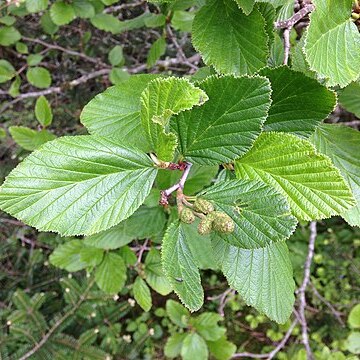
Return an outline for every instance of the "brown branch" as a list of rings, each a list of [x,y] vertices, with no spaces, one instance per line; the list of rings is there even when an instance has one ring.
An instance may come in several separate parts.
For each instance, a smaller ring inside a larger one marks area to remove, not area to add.
[[[307,355],[307,360],[312,360],[313,356],[311,348],[309,343],[308,328],[307,322],[305,314],[306,302],[306,289],[310,282],[311,265],[313,259],[315,246],[315,242],[317,235],[317,224],[315,220],[310,223],[310,235],[309,239],[308,252],[304,268],[304,276],[303,281],[300,287],[297,292],[299,299],[300,303],[298,307],[298,313],[299,321],[301,325],[302,329],[302,339]]]

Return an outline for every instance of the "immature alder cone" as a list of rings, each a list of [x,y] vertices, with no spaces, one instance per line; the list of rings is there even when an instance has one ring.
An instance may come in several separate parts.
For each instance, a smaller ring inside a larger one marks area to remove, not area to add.
[[[205,214],[212,213],[210,212],[214,211],[214,206],[209,201],[199,198],[197,198],[194,203],[194,210]]]
[[[206,235],[211,233],[212,227],[212,219],[208,219],[206,218],[201,220],[198,226],[198,233],[201,235]]]
[[[222,212],[217,211],[212,213],[213,217],[213,220],[212,225],[213,229],[219,232],[226,233],[231,233],[233,232],[235,228],[235,224],[231,217],[226,214]]]
[[[181,211],[180,216],[180,220],[185,223],[190,224],[194,222],[195,220],[195,216],[192,210],[188,208],[185,208]]]

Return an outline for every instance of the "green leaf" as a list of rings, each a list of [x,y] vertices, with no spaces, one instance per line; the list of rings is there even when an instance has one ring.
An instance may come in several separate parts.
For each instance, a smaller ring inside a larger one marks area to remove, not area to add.
[[[50,35],[54,35],[58,30],[59,28],[52,20],[50,14],[50,12],[45,12],[42,16],[40,20],[41,26],[44,32]]]
[[[150,310],[152,306],[152,302],[150,290],[149,288],[143,279],[139,276],[138,275],[134,283],[133,288],[134,297],[136,301],[142,309],[146,312],[150,311]]]
[[[144,19],[144,23],[146,27],[151,28],[161,27],[165,25],[166,21],[166,15],[162,14],[157,14],[151,13],[151,16],[147,17]]]
[[[248,15],[252,12],[255,2],[255,0],[235,0],[238,5],[243,11],[246,15]]]
[[[110,65],[116,66],[120,64],[123,65],[124,61],[123,50],[122,46],[118,45],[116,45],[116,46],[112,48],[108,55],[109,61],[112,64]]]
[[[356,305],[351,309],[351,310],[348,317],[348,324],[349,324],[351,328],[360,328],[360,303]]]
[[[166,45],[167,47],[166,40],[162,37],[161,37],[155,41],[151,46],[148,54],[147,61],[147,65],[149,68],[153,67],[160,58],[165,54],[166,50]]]
[[[189,109],[196,105],[202,105],[207,99],[206,93],[200,89],[196,87],[185,78],[178,78],[172,77],[163,79],[159,78],[151,81],[141,95],[141,122],[145,131],[146,136],[151,148],[157,155],[159,159],[167,161],[172,161],[177,140],[175,134],[167,132],[170,117],[173,115]]]
[[[271,82],[272,94],[272,101],[268,117],[265,123],[265,131],[280,131],[293,133],[305,137],[310,136],[317,125],[331,113],[336,104],[336,97],[335,93],[318,83],[315,79],[311,79],[299,72],[295,72],[286,66],[282,66],[274,69],[264,69],[260,71],[260,75],[266,76]]]
[[[102,30],[116,34],[121,32],[122,26],[121,22],[115,16],[108,14],[101,13],[96,15],[90,19],[92,25],[101,30]]]
[[[16,76],[9,89],[8,92],[10,96],[15,97],[19,95],[20,93],[21,80],[20,76]]]
[[[320,77],[328,79],[328,86],[340,85],[342,88],[359,77],[360,59],[360,53],[359,49],[360,39],[360,35],[356,25],[351,19],[351,11],[353,0],[313,0],[315,9],[310,16],[310,24],[308,28],[304,47],[306,58],[310,65],[311,70],[316,71]]]
[[[164,272],[169,282],[180,299],[191,311],[196,311],[200,309],[203,303],[204,295],[199,271],[196,265],[196,260],[193,256],[189,247],[186,228],[189,225],[178,222],[170,225],[163,239],[162,250],[162,262]]]
[[[31,13],[35,13],[46,10],[48,6],[48,0],[26,0],[26,9]]]
[[[46,130],[36,131],[32,129],[26,127],[18,126],[9,127],[9,131],[14,141],[20,146],[26,150],[31,151],[35,150],[47,142],[55,139],[57,137]]]
[[[172,290],[172,288],[165,276],[162,269],[161,261],[161,257],[159,251],[153,248],[148,252],[145,261],[145,265],[144,269],[146,282],[148,283],[150,287],[160,294],[164,296],[168,295]]]
[[[29,224],[43,231],[55,231],[65,235],[90,235],[108,229],[129,217],[142,203],[150,191],[157,172],[149,158],[144,154],[134,148],[121,146],[109,140],[93,136],[78,136],[74,137],[63,137],[45,145],[38,151],[30,155],[16,168],[12,171],[0,189],[0,207],[5,211]]]
[[[224,274],[230,286],[240,293],[247,304],[253,306],[259,311],[266,314],[270,319],[280,323],[285,323],[293,311],[295,285],[292,274],[292,267],[287,247],[284,242],[273,243],[263,248],[248,250],[235,247],[218,238],[214,242],[214,248],[216,252]]]
[[[41,54],[29,54],[27,58],[27,64],[30,66],[35,66],[39,64],[42,61],[43,57]]]
[[[6,60],[0,60],[0,83],[3,83],[11,79],[15,76],[16,71],[12,65],[11,63]]]
[[[123,143],[125,141],[132,145],[145,150],[148,146],[146,143],[145,134],[140,121],[140,98],[141,94],[151,80],[155,79],[157,75],[134,75],[120,85],[111,87],[91,100],[84,108],[80,116],[81,121],[91,134],[99,135],[107,138],[119,140]]]
[[[181,352],[182,345],[184,340],[187,335],[186,333],[175,333],[168,338],[164,348],[164,353],[166,357],[170,358],[174,358],[179,356]]]
[[[348,111],[356,115],[356,117],[360,118],[360,83],[358,82],[354,82],[349,85],[340,93],[339,100],[340,104]]]
[[[114,253],[110,252],[106,253],[102,262],[95,272],[95,280],[100,289],[107,293],[112,294],[116,294],[124,287],[127,275],[126,272],[126,266],[121,256]]]
[[[226,330],[224,327],[217,326],[219,321],[223,320],[222,316],[216,313],[206,312],[195,318],[191,323],[196,330],[205,340],[210,341],[214,341],[218,340],[225,334]]]
[[[42,125],[45,127],[50,125],[52,122],[53,116],[51,108],[49,103],[45,97],[46,96],[41,96],[37,99],[35,107],[35,114],[37,119],[40,123]]]
[[[20,40],[21,39],[21,35],[17,29],[15,27],[11,26],[0,27],[0,45],[3,46],[9,46],[14,44]]]
[[[7,135],[6,130],[0,127],[0,139],[3,139],[7,137]]]
[[[194,12],[178,10],[176,12],[175,10],[171,19],[171,24],[173,28],[179,31],[190,32],[191,32],[192,28],[193,21],[195,16]]]
[[[64,269],[70,272],[75,272],[84,269],[88,266],[87,262],[81,259],[81,253],[84,247],[83,241],[79,240],[71,240],[57,247],[50,256],[49,259],[51,264],[62,269]]]
[[[109,79],[113,85],[120,85],[129,79],[131,75],[124,69],[114,67],[116,68],[112,68],[109,74]]]
[[[51,5],[50,11],[50,15],[52,20],[55,24],[60,26],[61,25],[69,24],[76,17],[74,9],[72,5],[67,3],[63,1],[57,1]]]
[[[166,303],[166,312],[172,322],[176,325],[182,328],[186,328],[188,326],[188,322],[190,317],[190,313],[189,312],[184,306],[177,302],[173,300],[169,299]]]
[[[202,337],[196,333],[188,333],[183,342],[183,345],[181,351],[181,356],[183,360],[207,360],[208,358],[208,349],[206,343]]]
[[[270,56],[268,60],[268,66],[271,67],[277,67],[282,65],[284,60],[284,48],[283,41],[278,34],[275,34],[273,43],[271,45],[270,52]]]
[[[236,351],[236,346],[232,343],[226,340],[224,336],[222,338],[216,341],[208,341],[207,344],[209,350],[212,355],[218,360],[227,360],[231,359],[233,355]]]
[[[322,153],[330,157],[333,162],[347,182],[349,184],[356,201],[356,205],[348,210],[343,210],[340,214],[351,226],[360,226],[360,132],[345,126],[324,124],[317,128],[312,138],[312,141],[318,150]]]
[[[178,134],[180,153],[191,162],[203,165],[213,165],[230,162],[242,155],[250,148],[261,131],[262,125],[265,121],[270,105],[270,96],[271,90],[269,81],[265,78],[257,77],[252,78],[246,77],[237,78],[230,76],[217,77],[213,76],[200,83],[199,87],[205,91],[209,99],[204,105],[182,113],[172,121],[172,129]]]
[[[252,74],[266,65],[269,51],[267,42],[268,40],[264,27],[265,23],[264,19],[258,10],[254,9],[248,17],[241,11],[233,0],[209,0],[206,5],[199,10],[195,17],[192,30],[192,38],[193,44],[197,51],[202,55],[204,62],[208,65],[213,65],[216,70],[221,73],[241,75],[244,74]]]
[[[10,26],[14,24],[15,24],[16,20],[17,19],[13,16],[4,16],[0,17],[0,23],[5,25]]]
[[[238,178],[260,180],[272,186],[287,197],[293,214],[300,219],[306,220],[321,219],[340,214],[354,205],[354,200],[350,190],[337,168],[333,165],[328,157],[317,153],[312,144],[291,134],[270,132],[261,135],[248,153],[236,161],[236,173]]]
[[[351,332],[346,340],[345,347],[346,345],[347,350],[353,354],[360,354],[360,332]]]
[[[186,227],[186,236],[188,241],[188,245],[193,256],[195,262],[199,269],[210,269],[217,270],[218,268],[216,259],[216,255],[213,251],[211,244],[211,237],[208,235],[200,235],[197,230],[198,222],[200,221],[196,221],[196,222]]]
[[[38,88],[48,88],[51,84],[52,81],[50,73],[48,70],[42,67],[32,67],[27,70],[26,77],[30,84]]]
[[[263,247],[272,243],[287,239],[295,229],[297,222],[296,218],[290,215],[290,208],[286,198],[272,187],[267,185],[260,181],[238,180],[232,180],[228,181],[221,181],[206,189],[199,197],[206,199],[214,204],[216,210],[224,212],[230,216],[235,222],[235,228],[234,232],[229,234],[213,233],[213,237],[219,237],[233,245],[238,247],[250,249]]]
[[[28,54],[28,47],[25,43],[18,41],[20,42],[17,42],[15,46],[16,46],[16,51],[22,54]]]
[[[304,47],[306,36],[306,30],[305,33],[292,49],[291,56],[291,67],[293,70],[298,71],[303,73],[307,76],[311,78],[317,79],[316,73],[314,71],[310,70],[310,67],[306,60],[304,51]],[[282,49],[283,47],[283,42],[282,44]]]
[[[76,16],[82,18],[91,18],[95,16],[95,9],[94,7],[89,1],[85,0],[74,0],[72,3],[73,8]]]
[[[80,261],[86,263],[88,268],[89,267],[94,267],[100,264],[102,261],[104,253],[102,249],[100,249],[88,246],[84,246],[81,250],[80,255]]]

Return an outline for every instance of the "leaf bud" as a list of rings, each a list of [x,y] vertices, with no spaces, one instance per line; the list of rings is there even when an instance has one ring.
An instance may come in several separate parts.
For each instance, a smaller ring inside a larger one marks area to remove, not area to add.
[[[180,220],[185,223],[188,224],[190,224],[194,222],[195,220],[195,216],[192,210],[188,208],[185,208],[181,211],[180,216]]]
[[[235,224],[232,218],[228,215],[222,212],[217,211],[213,213],[212,212],[214,219],[212,225],[214,230],[215,230],[222,233],[231,233],[233,232],[235,228]]]
[[[214,207],[212,203],[204,199],[198,198],[197,198],[194,203],[194,210],[201,213],[208,214],[214,211]]]

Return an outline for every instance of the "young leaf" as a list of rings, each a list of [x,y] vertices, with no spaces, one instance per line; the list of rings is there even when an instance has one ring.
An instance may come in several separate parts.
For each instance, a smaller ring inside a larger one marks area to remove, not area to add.
[[[190,314],[188,310],[183,306],[179,303],[173,300],[169,299],[166,303],[166,310],[167,314],[172,322],[176,325],[180,327],[185,328],[188,326],[188,321],[190,317]]]
[[[151,309],[152,303],[151,295],[149,287],[147,285],[143,279],[139,276],[137,276],[133,286],[133,291],[135,300],[144,311],[147,312]]]
[[[50,15],[53,22],[57,25],[64,25],[69,23],[76,17],[74,9],[72,5],[60,0],[61,1],[57,1],[51,5],[50,11]]]
[[[181,352],[182,345],[184,340],[187,335],[186,333],[175,333],[168,338],[164,348],[164,353],[166,357],[170,358],[174,358],[179,356]]]
[[[330,157],[334,164],[340,171],[342,175],[350,186],[356,200],[356,204],[353,208],[341,212],[340,214],[351,226],[360,226],[360,132],[351,128],[339,125],[334,125],[324,124],[317,128],[311,139],[318,150],[322,153]]]
[[[215,165],[230,162],[242,155],[250,148],[254,141],[260,134],[262,125],[265,121],[270,105],[270,96],[271,90],[269,81],[264,78],[256,77],[252,78],[246,77],[237,78],[232,76],[217,77],[213,76],[200,83],[199,87],[205,91],[209,98],[205,104],[180,114],[171,122],[173,130],[177,133],[179,140],[180,153],[187,159],[195,163],[203,165]]]
[[[272,101],[268,117],[265,123],[265,131],[280,131],[293,133],[305,137],[310,136],[317,125],[331,113],[336,104],[336,94],[324,86],[319,84],[315,79],[311,79],[299,72],[293,71],[286,66],[282,66],[274,69],[264,69],[260,71],[260,75],[266,76],[271,82],[272,94]]]
[[[172,78],[156,79],[151,81],[141,95],[141,120],[146,136],[151,148],[157,155],[159,159],[167,161],[172,161],[177,140],[175,135],[167,132],[170,117],[183,111],[188,110],[197,105],[202,105],[208,99],[206,93],[202,90],[196,87],[185,78],[180,78],[170,77]]]
[[[109,80],[110,80],[112,84],[117,85],[121,85],[121,84],[129,79],[131,75],[124,69],[115,67],[113,68],[112,68],[109,74]]]
[[[236,161],[236,176],[240,178],[260,180],[272,186],[287,197],[293,214],[300,219],[306,220],[321,219],[340,214],[354,205],[354,199],[348,186],[338,170],[331,162],[329,158],[316,152],[312,144],[291,134],[269,132],[261,135],[248,153]]]
[[[82,18],[91,18],[95,16],[95,9],[93,5],[89,2],[86,0],[74,0],[72,3],[74,10],[76,16]]]
[[[35,114],[37,119],[40,123],[42,125],[45,127],[51,124],[52,122],[53,116],[51,108],[49,103],[45,97],[41,96],[37,99],[35,107]]]
[[[183,303],[192,311],[196,311],[200,309],[203,303],[204,295],[199,271],[196,265],[196,261],[193,256],[189,248],[186,230],[187,225],[179,222],[170,225],[163,239],[162,250],[162,262],[164,272],[169,282]]]
[[[149,68],[153,67],[160,58],[160,57],[164,55],[166,51],[166,40],[162,37],[158,39],[151,45],[147,59],[147,65]]]
[[[221,73],[242,75],[243,74],[252,74],[266,65],[268,54],[268,40],[265,28],[265,23],[264,19],[258,10],[254,9],[250,15],[246,16],[238,7],[234,0],[209,0],[198,12],[195,17],[192,32],[193,45],[202,56],[206,65],[213,65],[216,70]]]
[[[222,316],[216,313],[206,312],[195,318],[191,323],[196,330],[205,340],[210,341],[214,341],[218,340],[225,334],[226,330],[224,327],[220,327],[218,324],[219,321],[223,320]]]
[[[123,49],[120,45],[116,45],[116,46],[112,48],[108,55],[109,61],[113,66],[122,65],[124,61],[123,50]]]
[[[249,250],[232,246],[218,237],[214,242],[214,248],[216,252],[224,274],[230,286],[236,290],[244,299],[247,304],[253,306],[259,311],[264,313],[271,319],[279,323],[285,323],[288,319],[293,309],[295,285],[292,274],[292,267],[287,247],[284,242],[273,243],[263,248]]]
[[[84,247],[83,241],[79,240],[72,240],[66,242],[63,244],[58,246],[49,257],[50,263],[57,267],[64,269],[70,272],[75,272],[84,269],[88,266],[87,262],[81,259],[81,253]]]
[[[30,84],[38,88],[48,88],[51,84],[52,81],[50,73],[48,70],[42,67],[32,67],[27,70],[26,77]]]
[[[126,266],[121,256],[114,253],[110,252],[106,253],[102,262],[95,272],[95,280],[100,289],[107,293],[112,294],[116,294],[124,287],[127,275],[126,272]]]
[[[0,27],[0,45],[3,46],[9,46],[14,44],[20,40],[21,39],[21,35],[20,33],[15,27],[11,26],[3,26],[5,27]]]
[[[188,333],[183,342],[182,348],[181,351],[181,356],[183,360],[207,360],[208,358],[208,349],[205,341],[201,336],[194,332],[195,333]]]
[[[90,19],[92,25],[101,30],[107,31],[113,33],[111,34],[116,34],[121,32],[122,28],[122,23],[114,16],[109,14],[99,13]]]
[[[145,260],[145,265],[144,269],[146,282],[148,283],[150,287],[160,294],[164,296],[168,295],[172,290],[172,288],[165,276],[162,269],[161,260],[161,256],[158,250],[152,248],[148,253]]]
[[[235,246],[249,249],[263,247],[269,244],[287,239],[295,229],[297,222],[296,218],[290,215],[290,207],[285,197],[273,188],[259,181],[239,180],[231,180],[229,181],[221,181],[205,190],[199,197],[206,199],[214,204],[216,210],[224,212],[230,216],[235,222],[235,229],[233,233],[228,234],[214,233],[214,237],[220,237],[224,240]]]
[[[147,87],[148,83],[157,77],[156,75],[134,75],[120,85],[111,87],[91,100],[84,108],[80,116],[81,121],[91,134],[99,135],[107,138],[119,140],[123,143],[125,141],[131,145],[144,149],[148,148],[145,136],[145,132],[142,128],[140,120],[140,97],[143,90]]]
[[[26,127],[18,126],[9,126],[9,131],[14,141],[20,146],[26,150],[31,151],[35,150],[45,143],[49,141],[53,140],[57,137],[46,130],[36,131],[32,129]]]
[[[26,9],[31,13],[35,13],[46,10],[48,6],[48,0],[26,0]]]
[[[140,206],[150,191],[157,172],[149,158],[138,150],[134,148],[121,146],[109,140],[93,136],[63,137],[43,146],[40,150],[30,155],[16,168],[12,171],[0,189],[0,208],[30,225],[44,231],[55,231],[65,235],[90,235],[107,229],[127,218]]]
[[[218,340],[214,341],[207,341],[207,345],[210,352],[217,360],[227,360],[231,359],[233,355],[236,351],[236,346],[232,343],[228,341],[227,341],[225,337],[223,337]]]
[[[320,77],[328,79],[328,86],[340,85],[340,87],[344,87],[352,81],[356,80],[359,76],[360,60],[360,53],[359,49],[360,35],[356,25],[351,19],[351,9],[353,0],[313,0],[315,9],[310,16],[310,24],[307,33],[304,47],[306,58],[310,65],[311,69],[317,72]]]
[[[16,72],[14,67],[13,67],[11,63],[6,60],[0,60],[0,83],[6,82],[14,77]]]

